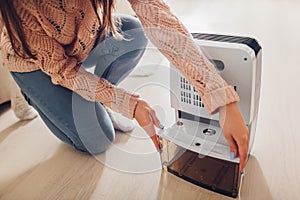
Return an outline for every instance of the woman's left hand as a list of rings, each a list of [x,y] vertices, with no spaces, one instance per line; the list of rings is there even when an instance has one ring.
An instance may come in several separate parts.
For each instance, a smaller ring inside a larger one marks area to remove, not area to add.
[[[245,166],[247,161],[248,155],[249,133],[248,129],[244,121],[238,106],[236,102],[227,105],[219,109],[219,113],[220,125],[223,131],[223,133],[227,141],[230,146],[230,153],[235,155],[233,156],[235,157],[239,156],[240,158],[240,170],[244,169]]]

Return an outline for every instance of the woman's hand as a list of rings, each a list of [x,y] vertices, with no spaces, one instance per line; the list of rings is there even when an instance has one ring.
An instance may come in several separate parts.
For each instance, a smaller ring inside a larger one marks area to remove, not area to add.
[[[142,128],[145,130],[152,140],[157,150],[160,150],[160,147],[154,126],[155,126],[158,128],[162,128],[160,124],[160,122],[156,115],[155,110],[153,110],[145,100],[141,99],[139,99],[135,109],[134,117]]]
[[[249,132],[238,107],[237,103],[231,103],[219,109],[220,119],[220,125],[223,131],[223,133],[226,139],[230,146],[230,153],[235,157],[239,156],[240,158],[240,170],[244,169],[245,166],[247,161],[248,154],[249,136]]]

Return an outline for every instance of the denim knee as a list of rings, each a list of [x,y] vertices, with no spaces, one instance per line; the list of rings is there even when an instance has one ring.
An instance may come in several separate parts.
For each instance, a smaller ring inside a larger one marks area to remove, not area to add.
[[[115,138],[115,132],[110,132],[112,133],[107,133],[105,134],[111,136],[106,138],[108,139],[104,142],[105,141],[98,141],[97,143],[97,141],[92,145],[87,148],[90,154],[92,155],[96,155],[104,152],[110,147],[113,142]]]
[[[102,153],[108,149],[115,139],[115,132],[114,128],[109,126],[105,127],[104,128],[102,124],[100,131],[99,128],[89,131],[78,131],[78,137],[80,141],[79,143],[74,143],[73,146],[75,149],[92,155],[96,155]]]
[[[126,33],[130,33],[128,34],[131,35],[135,38],[138,38],[140,47],[139,48],[139,49],[143,49],[147,46],[148,42],[148,40],[145,35],[141,22],[135,17],[128,15],[120,14],[116,16],[119,16],[120,18],[122,23],[122,27],[121,30],[125,39],[127,39],[126,37]]]
[[[142,28],[141,22],[138,20],[139,19],[130,15],[123,14],[122,14],[115,15],[121,19],[122,27],[121,25],[121,30],[123,31],[127,31],[133,29],[137,29]]]

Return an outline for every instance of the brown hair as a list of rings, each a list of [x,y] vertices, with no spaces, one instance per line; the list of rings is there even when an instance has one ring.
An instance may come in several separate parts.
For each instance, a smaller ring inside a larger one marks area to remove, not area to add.
[[[20,20],[15,9],[13,4],[14,0],[0,0],[0,13],[1,11],[0,20],[0,28],[1,24],[6,27],[12,46],[14,50],[17,55],[23,58],[29,58],[36,59],[36,57],[31,51],[25,39],[24,31]],[[118,35],[117,27],[114,23],[119,21],[114,19],[112,15],[115,5],[115,0],[90,0],[93,4],[96,13],[97,13],[100,23],[100,30],[101,36],[108,36],[111,31],[113,35]],[[23,54],[20,50],[22,50]],[[1,33],[1,28],[0,31]],[[16,44],[21,44],[19,45]]]
[[[110,32],[115,36],[116,35],[118,35],[118,31],[119,27],[118,26],[120,23],[120,19],[118,18],[113,17],[113,12],[115,9],[115,0],[92,0],[93,5],[95,10],[98,15],[99,21],[101,22],[100,29],[100,33],[105,36],[108,36]]]

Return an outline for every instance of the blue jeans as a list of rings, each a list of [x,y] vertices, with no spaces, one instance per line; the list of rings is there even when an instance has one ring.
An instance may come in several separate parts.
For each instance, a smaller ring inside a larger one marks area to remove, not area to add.
[[[12,72],[13,77],[20,87],[22,92],[29,104],[33,106],[38,112],[41,118],[57,138],[78,150],[92,154],[97,154],[106,150],[115,138],[115,132],[110,118],[103,105],[99,102],[91,102],[84,99],[76,93],[61,86],[53,84],[49,76],[39,70],[34,72],[22,73]],[[124,36],[125,40],[117,40],[112,37],[110,37],[101,42],[92,50],[83,64],[85,68],[96,66],[94,73],[103,78],[116,85],[126,77],[138,63],[144,53],[147,44],[147,40],[142,29],[139,21],[133,17],[124,15],[120,15],[122,22],[121,30]]]

